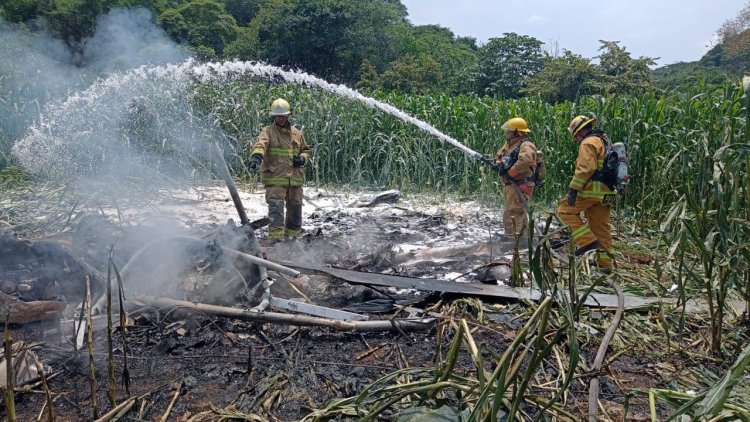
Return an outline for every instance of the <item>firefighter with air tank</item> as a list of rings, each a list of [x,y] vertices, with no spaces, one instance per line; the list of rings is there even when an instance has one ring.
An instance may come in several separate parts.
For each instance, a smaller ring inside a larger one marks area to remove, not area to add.
[[[269,240],[278,241],[295,237],[301,229],[303,197],[304,167],[310,160],[311,151],[299,129],[291,125],[289,117],[292,113],[290,103],[279,97],[271,103],[270,114],[274,122],[262,129],[252,149],[249,167],[254,171],[261,170],[261,180],[266,190],[266,201],[268,205],[268,216],[270,220],[268,236]]]
[[[613,148],[606,134],[595,127],[596,119],[585,115],[578,115],[569,123],[568,130],[574,141],[578,143],[578,153],[573,177],[570,182],[568,195],[560,204],[557,212],[561,220],[570,227],[572,236],[577,246],[575,253],[578,256],[595,249],[597,265],[603,270],[610,271],[614,265],[612,251],[613,245],[610,220],[611,204],[619,191],[624,193],[624,185],[627,181],[627,169],[623,176],[616,175],[617,186],[609,181],[608,172],[605,172],[605,159]],[[623,145],[620,161],[624,162],[625,158]],[[582,212],[585,217],[585,222],[581,217]]]

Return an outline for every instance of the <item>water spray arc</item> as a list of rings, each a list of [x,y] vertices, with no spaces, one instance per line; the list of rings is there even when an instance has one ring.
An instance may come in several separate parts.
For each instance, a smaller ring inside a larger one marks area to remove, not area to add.
[[[106,112],[110,116],[127,115],[127,103],[133,102],[129,95],[136,97],[143,91],[142,85],[154,86],[163,85],[170,95],[182,95],[196,83],[231,81],[247,75],[274,80],[282,79],[299,85],[316,87],[339,96],[360,102],[369,107],[380,110],[405,122],[413,125],[458,149],[473,159],[492,165],[488,159],[431,125],[408,114],[391,105],[366,96],[343,85],[333,84],[304,72],[282,70],[278,67],[260,63],[236,61],[198,64],[191,59],[178,65],[156,66],[144,66],[129,71],[124,74],[117,74],[94,84],[86,90],[75,94],[66,100],[47,109],[40,122],[31,127],[26,136],[14,145],[13,153],[21,164],[31,172],[44,172],[63,166],[74,166],[75,160],[60,160],[78,153],[75,146],[87,141],[84,150],[97,147],[98,139],[92,135],[90,141],[80,134],[114,133],[116,128],[106,127],[108,119],[99,119],[91,124],[93,130],[80,120],[88,119],[95,120],[91,113]],[[119,140],[111,140],[114,145]]]
[[[193,70],[195,76],[202,82],[207,82],[219,76],[249,73],[259,76],[263,76],[271,80],[280,77],[289,82],[293,82],[302,85],[312,85],[340,96],[358,101],[368,106],[385,112],[407,123],[413,124],[422,130],[453,146],[473,159],[495,169],[495,164],[492,160],[473,150],[429,124],[410,115],[391,105],[366,96],[343,85],[333,84],[304,72],[287,71],[274,66],[251,62],[231,61],[233,62],[213,63],[196,66]],[[516,184],[511,182],[528,214],[527,201]]]
[[[393,106],[362,94],[345,86],[331,83],[304,72],[285,70],[278,67],[261,63],[236,61],[209,63],[199,63],[189,60],[179,65],[155,66],[146,66],[100,81],[85,91],[74,95],[64,102],[47,110],[47,116],[30,130],[28,135],[14,146],[13,151],[25,168],[33,172],[60,166],[70,166],[77,160],[61,160],[60,157],[75,155],[77,150],[86,150],[97,147],[96,143],[100,138],[88,140],[83,148],[77,145],[82,142],[80,133],[86,133],[86,124],[78,123],[82,119],[92,119],[91,114],[107,108],[110,115],[120,115],[128,120],[128,104],[150,104],[142,98],[143,88],[131,93],[132,87],[144,86],[152,90],[158,98],[158,87],[168,92],[168,96],[189,97],[188,92],[197,84],[223,83],[250,76],[271,80],[281,80],[298,85],[317,88],[344,98],[359,102],[371,108],[382,111],[429,134],[454,147],[470,157],[496,170],[494,162],[429,124],[412,116]],[[199,116],[193,121],[199,125],[205,125],[206,129],[196,128],[197,136],[192,137],[192,145],[204,144],[201,148],[213,150],[218,128],[214,128]],[[248,224],[237,195],[232,194],[243,225]],[[227,179],[226,164],[219,163],[218,167],[232,193],[231,176]],[[113,133],[98,122],[93,122],[94,133]],[[527,211],[528,207],[522,193],[513,186]],[[173,134],[174,139],[185,139],[183,131]],[[115,137],[109,141],[116,145],[122,142]],[[109,100],[116,92],[114,105]],[[151,108],[158,108],[157,99]],[[216,156],[222,154],[214,152],[209,154]],[[101,102],[108,107],[98,107]],[[136,96],[134,101],[129,95]]]
[[[196,66],[192,70],[195,77],[202,82],[207,82],[219,77],[225,77],[229,75],[251,74],[273,79],[280,77],[288,82],[317,87],[340,96],[358,101],[368,106],[385,112],[407,123],[413,124],[422,130],[455,147],[474,159],[487,163],[491,163],[488,159],[427,123],[414,117],[391,105],[363,95],[356,91],[343,85],[333,84],[309,74],[303,72],[287,71],[275,66],[252,62],[232,61],[220,63],[209,63]]]

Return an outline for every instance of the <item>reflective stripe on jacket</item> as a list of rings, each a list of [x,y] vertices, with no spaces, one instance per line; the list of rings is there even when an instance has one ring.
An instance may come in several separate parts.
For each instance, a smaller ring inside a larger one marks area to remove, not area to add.
[[[305,165],[309,162],[311,154],[310,147],[306,144],[302,133],[295,127],[288,123],[284,128],[273,123],[262,129],[250,155],[259,154],[263,156],[261,179],[265,186],[302,186],[304,182],[304,167],[295,168],[292,164],[292,157],[299,155],[305,158]]]
[[[604,160],[606,151],[603,141],[597,136],[589,135],[580,142],[577,160],[574,174],[568,188],[579,191],[578,196],[601,201],[607,195],[616,194],[607,186],[602,182],[592,180],[595,172],[603,169]]]

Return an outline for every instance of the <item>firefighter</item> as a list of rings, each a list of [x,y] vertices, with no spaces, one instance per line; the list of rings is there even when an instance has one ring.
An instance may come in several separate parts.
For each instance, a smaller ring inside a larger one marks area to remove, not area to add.
[[[537,164],[537,151],[535,145],[528,139],[527,135],[530,131],[527,123],[522,117],[515,117],[506,121],[501,127],[505,133],[506,141],[497,153],[494,160],[504,186],[504,200],[503,223],[505,236],[514,236],[523,233],[528,219],[524,202],[530,198],[534,188],[532,177]],[[514,182],[525,197],[523,202],[512,185]]]
[[[273,124],[263,127],[253,147],[249,166],[252,171],[261,170],[261,180],[266,190],[266,201],[268,205],[268,216],[270,220],[268,238],[277,241],[295,237],[301,229],[303,196],[304,166],[310,161],[311,151],[300,131],[290,123],[289,118],[292,113],[290,105],[286,100],[279,98],[272,102],[270,109]]]
[[[605,158],[607,137],[603,131],[595,128],[596,119],[583,115],[578,115],[570,122],[568,130],[574,141],[579,144],[574,174],[570,182],[567,198],[563,199],[557,211],[562,222],[569,226],[577,247],[575,255],[579,256],[591,250],[596,250],[596,260],[599,267],[609,271],[613,266],[612,248],[613,246],[610,221],[610,199],[617,195],[606,184],[599,180]],[[585,222],[581,217],[582,211],[585,217]]]

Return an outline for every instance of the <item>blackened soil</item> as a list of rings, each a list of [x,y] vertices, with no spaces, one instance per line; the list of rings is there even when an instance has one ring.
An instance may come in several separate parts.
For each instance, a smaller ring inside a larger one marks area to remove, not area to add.
[[[437,353],[444,359],[453,338],[453,330],[448,329],[442,341],[438,341],[435,329],[422,333],[343,333],[324,328],[264,325],[221,319],[212,320],[177,308],[161,319],[153,313],[135,315],[127,333],[129,388],[130,397],[142,397],[127,415],[135,420],[158,420],[164,415],[178,388],[180,392],[171,411],[169,421],[184,421],[215,406],[222,409],[231,406],[242,412],[257,414],[270,420],[297,421],[333,399],[358,395],[369,384],[401,368],[412,367],[434,368]],[[53,339],[47,337],[47,342],[36,349],[39,359],[51,367],[49,387],[53,394],[55,415],[58,421],[95,420],[92,404],[88,351],[73,351],[70,345],[53,346]],[[661,383],[653,373],[644,369],[644,360],[623,356],[609,363],[601,377],[602,385],[600,399],[610,415],[622,420],[622,408],[626,393],[634,389],[645,391]],[[491,313],[488,325],[471,324],[478,328],[472,334],[482,354],[487,372],[493,372],[497,356],[503,353],[516,335],[515,323],[509,324]],[[108,384],[106,335],[103,331],[95,337],[95,359],[98,412],[100,416],[111,408],[106,393]],[[19,392],[16,396],[18,421],[35,421],[46,399],[40,386],[33,392]],[[118,403],[127,397],[124,384],[123,334],[117,331],[114,335],[114,369]],[[575,414],[585,417],[588,378],[574,381],[566,407]],[[14,340],[38,341],[45,326],[28,325],[13,329]],[[476,370],[470,356],[462,347],[454,372],[476,379]],[[630,399],[629,418],[648,418],[648,404],[645,398]],[[544,373],[552,380],[560,376],[556,361],[550,357]],[[596,343],[582,349],[583,357],[592,357],[596,352]],[[532,386],[532,391],[546,396],[552,392]],[[532,416],[536,409],[524,409]],[[7,417],[3,407],[0,417]]]
[[[429,366],[435,354],[435,331],[424,333],[378,333],[356,334],[335,332],[325,328],[292,327],[206,319],[183,316],[177,324],[138,317],[128,333],[128,368],[131,396],[145,396],[145,405],[140,420],[155,420],[162,416],[181,382],[181,392],[172,410],[170,421],[211,409],[211,404],[220,408],[234,405],[238,410],[284,421],[298,420],[332,398],[356,395],[368,384],[386,374],[403,367]],[[38,356],[58,374],[48,384],[55,397],[55,414],[58,420],[93,420],[88,353],[84,350],[75,352],[69,346],[55,347],[46,345],[37,349]],[[100,334],[95,341],[95,353],[99,415],[110,409],[107,397],[107,363],[106,338]],[[18,420],[35,420],[44,403],[44,394],[19,392],[17,399]],[[115,373],[118,400],[126,398],[123,381],[122,333],[115,333]],[[15,336],[30,341],[40,333],[26,327]],[[502,344],[504,340],[488,331],[487,343]]]

